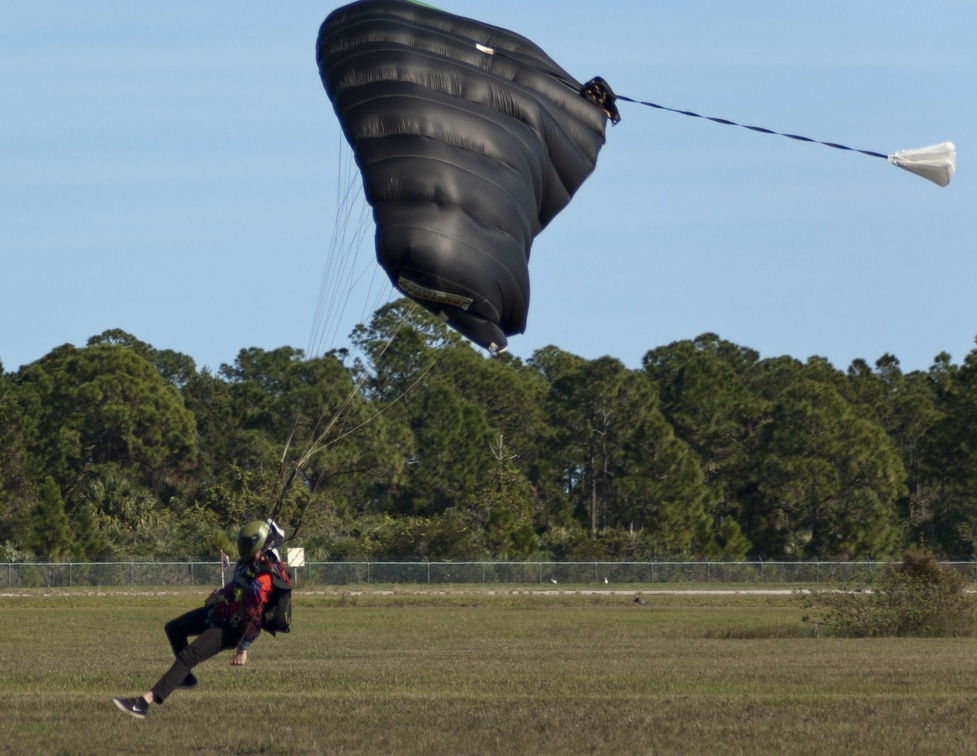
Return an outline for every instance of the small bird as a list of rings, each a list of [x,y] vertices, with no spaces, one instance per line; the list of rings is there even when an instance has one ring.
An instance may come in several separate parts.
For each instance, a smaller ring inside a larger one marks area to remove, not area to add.
[[[604,578],[604,583],[607,584],[609,583],[609,581],[607,577]]]
[[[554,584],[557,584],[557,580],[555,578],[551,578],[551,582]]]
[[[636,596],[633,602],[639,605],[646,605],[647,602],[639,596]]]

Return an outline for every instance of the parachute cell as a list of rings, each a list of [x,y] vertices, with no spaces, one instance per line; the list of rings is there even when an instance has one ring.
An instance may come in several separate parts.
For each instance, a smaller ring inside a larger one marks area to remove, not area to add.
[[[506,348],[506,336],[524,332],[529,301],[528,261],[533,238],[561,211],[594,168],[604,140],[607,119],[618,120],[612,91],[602,79],[578,83],[532,42],[512,32],[402,0],[363,0],[333,11],[321,26],[316,50],[320,76],[362,173],[366,198],[374,210],[377,259],[397,288],[479,345],[493,351]]]

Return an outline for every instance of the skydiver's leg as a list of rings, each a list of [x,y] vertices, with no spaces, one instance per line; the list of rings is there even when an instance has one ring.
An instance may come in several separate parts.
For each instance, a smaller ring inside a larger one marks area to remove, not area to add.
[[[170,621],[165,625],[164,629],[175,657],[189,645],[188,636],[198,636],[208,628],[209,607],[204,606],[186,613]]]
[[[167,698],[174,689],[180,686],[190,673],[191,669],[200,663],[216,655],[222,650],[235,647],[238,639],[225,634],[220,627],[211,627],[202,631],[195,640],[178,653],[172,666],[146,695],[160,704]]]
[[[164,628],[176,659],[170,669],[152,690],[147,691],[139,698],[117,698],[113,699],[117,707],[126,713],[139,718],[144,718],[150,704],[154,699],[160,702],[176,687],[194,687],[197,683],[196,679],[190,672],[190,668],[221,650],[223,644],[221,628],[209,628],[208,622],[209,612],[208,607],[201,607],[178,617],[167,623]],[[198,636],[193,645],[188,643],[188,636]],[[202,637],[204,642],[198,644]],[[198,647],[190,653],[194,646]]]
[[[175,657],[177,656],[189,645],[188,636],[198,636],[209,627],[210,619],[210,611],[208,607],[204,606],[186,613],[168,622],[164,628]],[[190,672],[181,683],[179,687],[192,688],[198,684],[197,678]]]

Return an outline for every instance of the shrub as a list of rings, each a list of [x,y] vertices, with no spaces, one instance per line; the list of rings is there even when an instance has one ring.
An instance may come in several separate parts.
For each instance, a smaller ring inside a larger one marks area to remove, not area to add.
[[[974,635],[977,609],[974,599],[963,592],[964,580],[961,574],[949,566],[940,564],[930,553],[918,549],[904,552],[902,564],[888,566],[876,583],[862,588],[850,586],[839,589],[819,590],[800,595],[805,607],[822,612],[815,617],[808,616],[803,619],[827,628],[835,634],[847,637],[945,637]]]

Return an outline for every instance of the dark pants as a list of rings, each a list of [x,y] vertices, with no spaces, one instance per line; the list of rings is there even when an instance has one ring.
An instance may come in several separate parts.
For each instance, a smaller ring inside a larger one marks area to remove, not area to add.
[[[237,634],[225,632],[220,625],[212,626],[210,608],[200,607],[172,620],[165,625],[165,631],[176,658],[172,666],[160,679],[152,689],[154,700],[161,704],[169,695],[189,674],[193,667],[226,649],[234,649],[241,639]],[[188,643],[189,636],[197,636],[192,643]]]

